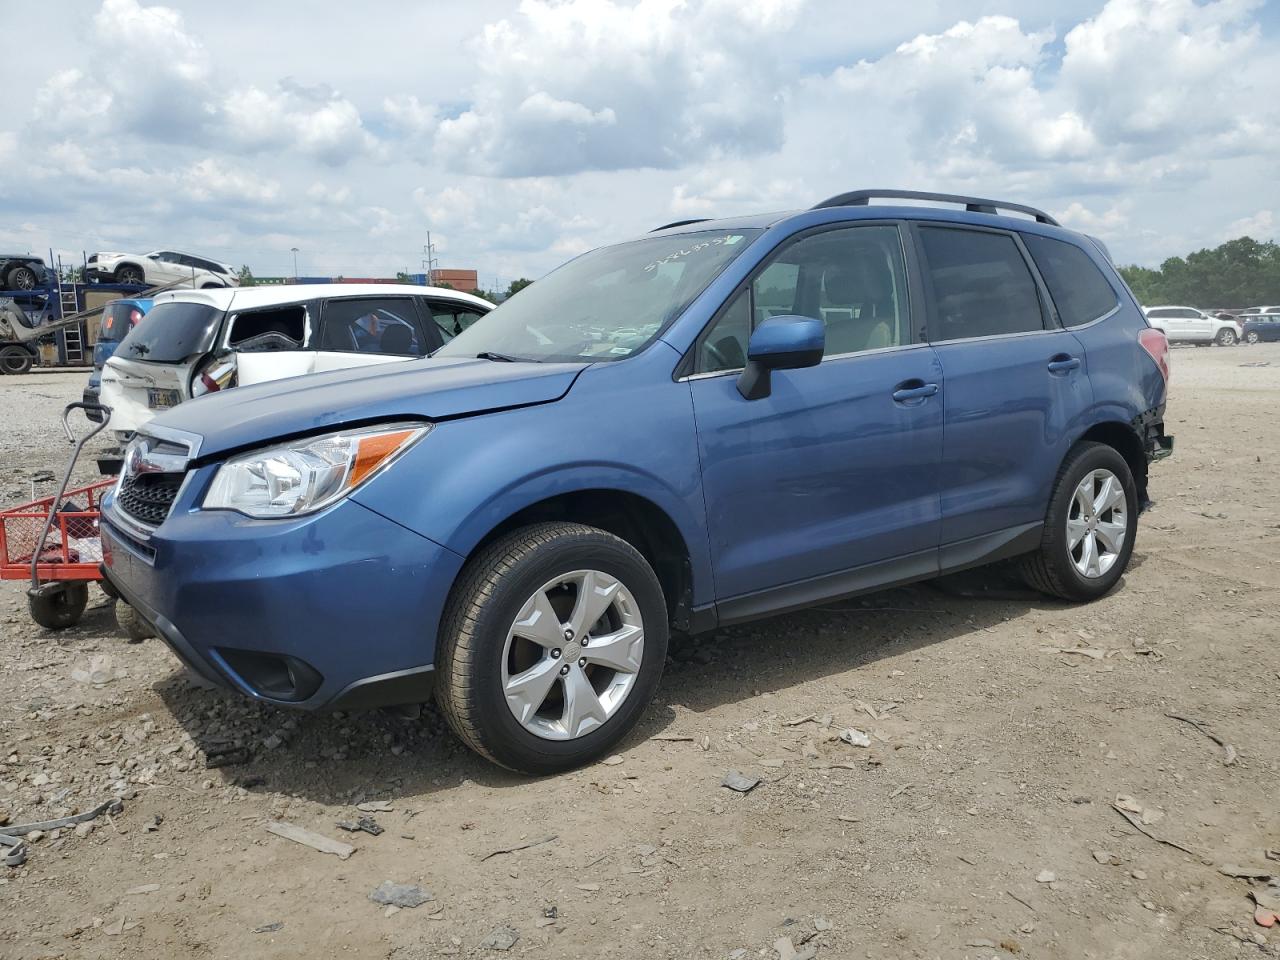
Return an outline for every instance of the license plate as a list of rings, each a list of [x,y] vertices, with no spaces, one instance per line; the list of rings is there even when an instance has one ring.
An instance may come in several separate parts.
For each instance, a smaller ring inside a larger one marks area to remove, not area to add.
[[[148,388],[148,407],[155,409],[172,407],[179,404],[181,400],[179,391],[175,389]]]

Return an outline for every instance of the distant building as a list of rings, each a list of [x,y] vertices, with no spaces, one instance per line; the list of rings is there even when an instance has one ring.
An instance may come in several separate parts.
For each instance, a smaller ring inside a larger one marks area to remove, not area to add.
[[[469,292],[479,287],[478,271],[466,269],[443,269],[437,268],[434,272],[434,281],[437,286],[446,284],[456,290]]]

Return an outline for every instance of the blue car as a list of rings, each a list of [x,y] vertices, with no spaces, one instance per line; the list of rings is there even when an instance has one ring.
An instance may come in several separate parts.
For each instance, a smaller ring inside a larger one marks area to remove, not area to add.
[[[145,316],[154,302],[147,298],[126,298],[109,302],[102,310],[100,332],[94,346],[93,369],[82,395],[82,402],[95,404],[99,401],[102,371],[107,360],[112,357],[120,343],[134,326]],[[101,415],[92,410],[86,410],[86,416],[95,422],[101,422]]]
[[[899,191],[856,191],[796,213],[670,224],[640,238],[584,254],[518,293],[426,359],[317,375],[202,397],[153,419],[127,448],[123,474],[103,510],[104,571],[114,588],[188,666],[211,681],[263,702],[315,710],[422,701],[433,693],[456,734],[479,753],[516,771],[546,775],[607,754],[636,722],[659,686],[670,631],[693,633],[1012,557],[1047,595],[1082,602],[1106,595],[1127,569],[1147,495],[1148,464],[1173,450],[1163,425],[1169,354],[1097,241],[1062,228],[1045,212],[998,201]],[[883,204],[896,198],[932,201],[932,206]]]

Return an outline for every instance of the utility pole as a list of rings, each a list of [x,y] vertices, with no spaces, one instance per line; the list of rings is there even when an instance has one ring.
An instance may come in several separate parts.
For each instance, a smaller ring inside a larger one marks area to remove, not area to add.
[[[293,256],[293,264],[294,268],[293,273],[295,281],[298,279],[298,269],[297,256],[299,252],[299,248],[295,246],[291,248]]]
[[[427,286],[435,286],[434,276],[437,262],[434,256],[435,246],[432,242],[430,231],[427,231],[427,242],[422,249],[425,255],[423,262],[427,276]]]

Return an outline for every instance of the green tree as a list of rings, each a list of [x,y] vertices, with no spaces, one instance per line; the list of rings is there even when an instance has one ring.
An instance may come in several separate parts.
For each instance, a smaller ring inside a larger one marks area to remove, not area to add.
[[[1280,302],[1280,245],[1273,241],[1260,242],[1248,237],[1240,237],[1213,248],[1199,250],[1182,257],[1172,257],[1164,261],[1157,270],[1134,266],[1122,267],[1120,271],[1142,304],[1178,303],[1201,307],[1237,307]]]
[[[254,285],[254,277],[249,265],[242,265],[238,272],[239,281],[241,286],[250,286]]]
[[[533,283],[533,281],[526,278],[522,278],[511,281],[505,295],[507,299]]]
[[[492,294],[479,288],[476,288],[469,292],[474,296],[493,302],[495,302],[494,298]]]

